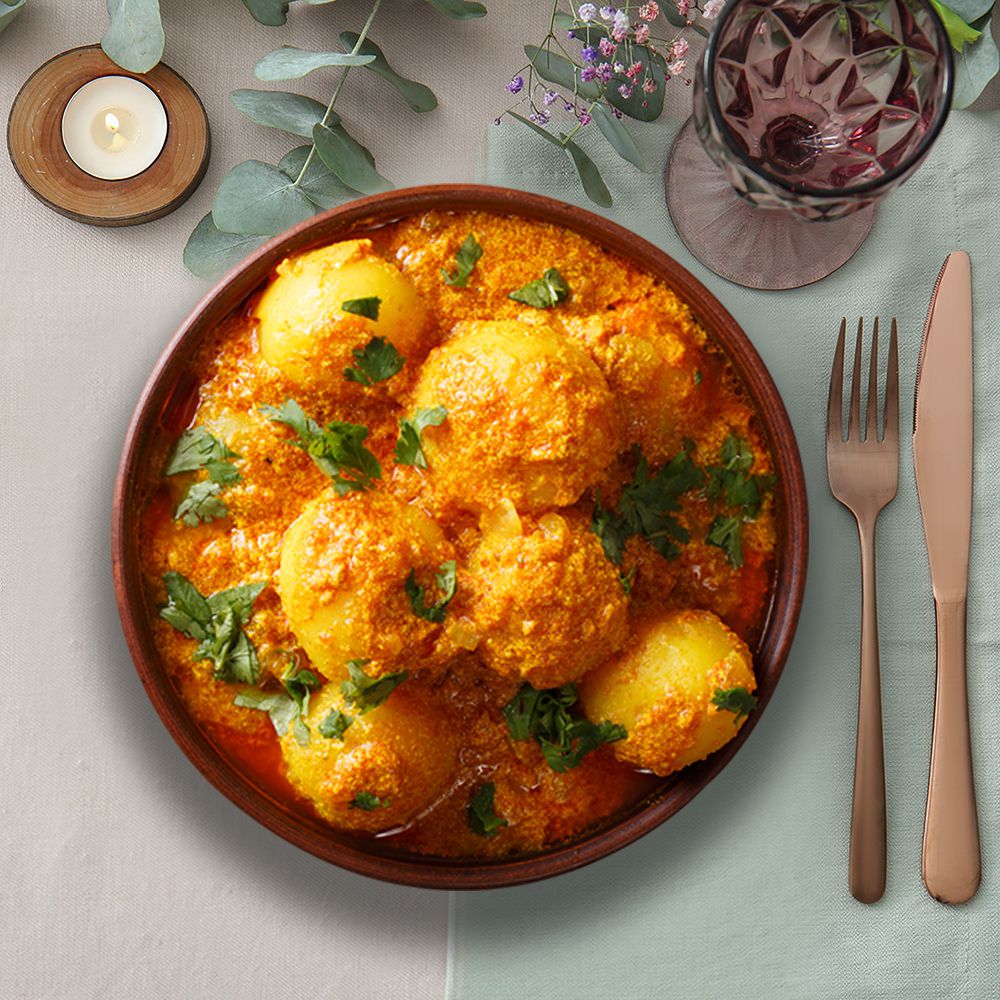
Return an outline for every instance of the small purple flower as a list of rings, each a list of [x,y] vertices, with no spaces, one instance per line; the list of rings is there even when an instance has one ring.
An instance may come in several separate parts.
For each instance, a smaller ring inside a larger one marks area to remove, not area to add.
[[[510,94],[518,94],[523,88],[525,80],[521,75],[516,75],[505,88]]]
[[[608,21],[613,21],[617,12],[615,8],[611,6],[605,6],[600,9],[600,15],[603,20]]]
[[[570,112],[574,111],[574,105],[569,102],[564,102],[564,109],[566,112]]]
[[[633,89],[631,85],[623,83],[618,87],[618,91],[621,96],[626,99],[630,97]]]
[[[576,39],[577,36],[573,30],[567,30],[567,37],[570,39]]]
[[[494,125],[498,127],[501,123],[501,119],[502,118],[498,117],[494,119]]]
[[[593,46],[585,46],[581,51],[580,55],[585,62],[592,63],[598,62],[599,54],[599,50]]]
[[[543,99],[545,106],[551,106],[557,100],[559,95],[554,91],[550,90],[545,93]]]
[[[615,74],[622,74],[626,72],[626,68],[622,62],[616,61],[613,65],[613,70]]]
[[[548,124],[550,120],[550,115],[544,111],[539,111],[531,114],[529,117],[531,121],[543,126]]]
[[[597,8],[595,4],[591,3],[582,3],[578,10],[578,15],[581,20],[585,22],[591,22],[597,19]]]
[[[592,120],[592,116],[586,111],[581,111],[578,116],[578,119],[581,126],[585,126],[589,124]]]
[[[600,52],[605,58],[609,58],[614,54],[616,47],[612,41],[606,37],[602,37],[599,43]]]
[[[596,71],[596,75],[601,82],[607,83],[612,79],[613,73],[611,66],[605,62],[597,66]]]
[[[627,13],[622,10],[617,10],[614,16],[613,27],[613,31],[616,36],[620,34],[623,36],[627,33],[630,25],[630,19]]]
[[[598,75],[599,70],[592,65],[587,65],[581,70],[580,77],[583,82],[592,82]]]

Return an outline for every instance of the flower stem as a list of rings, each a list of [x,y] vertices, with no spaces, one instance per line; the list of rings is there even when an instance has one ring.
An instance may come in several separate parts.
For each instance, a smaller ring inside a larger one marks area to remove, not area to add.
[[[321,121],[322,126],[327,126],[333,114],[334,108],[352,66],[344,66],[332,96]],[[362,47],[381,4],[382,0],[374,0],[373,6],[350,54],[356,56]],[[300,171],[291,187],[298,187],[312,162],[316,154],[316,147],[313,143]]]

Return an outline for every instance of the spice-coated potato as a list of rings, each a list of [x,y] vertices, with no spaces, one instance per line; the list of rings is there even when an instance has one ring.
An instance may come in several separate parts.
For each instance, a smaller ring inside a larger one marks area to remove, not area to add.
[[[404,681],[382,704],[364,713],[345,703],[337,684],[329,684],[311,696],[306,723],[309,729],[309,742],[303,747],[292,726],[280,740],[288,778],[299,793],[311,800],[320,817],[339,828],[375,832],[406,824],[445,791],[457,766],[458,732],[431,700],[410,689],[411,681]],[[323,720],[339,710],[352,718],[341,738],[323,735]]]
[[[741,687],[752,693],[756,686],[750,653],[745,643],[710,612],[690,610],[671,612],[640,624],[633,639],[618,656],[592,671],[582,680],[578,694],[587,717],[594,721],[608,720],[625,726],[629,737],[612,745],[615,755],[628,763],[665,775],[709,755],[735,736],[743,720],[711,702],[716,691]]]
[[[373,253],[370,240],[353,240],[335,244],[281,261],[275,278],[258,301],[254,314],[259,322],[259,342],[264,359],[297,385],[320,388],[335,393],[348,385],[342,372],[354,362],[352,350],[363,347],[376,335],[388,341],[406,358],[421,354],[427,349],[428,311],[408,278],[395,265]],[[377,320],[345,310],[342,305],[348,300],[379,298]]]
[[[277,586],[290,626],[312,661],[330,680],[344,676],[346,661],[359,658],[371,661],[366,669],[373,675],[406,668],[416,669],[431,664],[441,626],[416,615],[405,588],[411,568],[420,583],[430,587],[441,564],[453,558],[453,551],[435,522],[414,506],[404,504],[391,495],[375,491],[349,493],[341,497],[331,488],[310,504],[285,532]]]
[[[413,401],[416,407],[444,406],[449,414],[442,424],[422,432],[431,486],[439,496],[469,510],[482,511],[508,498],[518,511],[527,512],[571,504],[601,475],[621,446],[614,400],[599,369],[583,351],[546,326],[530,326],[516,321],[463,323],[452,339],[430,353],[421,373]]]
[[[478,651],[485,663],[501,674],[527,680],[536,688],[556,687],[576,679],[612,655],[625,641],[627,629],[627,600],[616,569],[605,557],[600,542],[583,516],[574,511],[546,512],[535,522],[522,522],[508,500],[483,517],[483,539],[470,558],[470,586],[473,593],[472,618],[479,633]]]

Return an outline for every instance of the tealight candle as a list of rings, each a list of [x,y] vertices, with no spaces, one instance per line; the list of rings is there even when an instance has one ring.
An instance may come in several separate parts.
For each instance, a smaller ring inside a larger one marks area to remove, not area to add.
[[[157,160],[166,142],[168,125],[165,108],[156,93],[144,83],[131,77],[108,75],[91,80],[75,92],[66,105],[61,122],[62,139],[67,153],[76,165],[91,176],[106,180],[121,180],[142,173]]]

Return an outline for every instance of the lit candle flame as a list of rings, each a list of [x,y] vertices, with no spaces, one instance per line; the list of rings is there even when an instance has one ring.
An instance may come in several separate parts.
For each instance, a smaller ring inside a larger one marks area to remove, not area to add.
[[[105,124],[108,130],[113,133],[117,132],[120,126],[119,118],[115,114],[108,112],[105,116]]]

